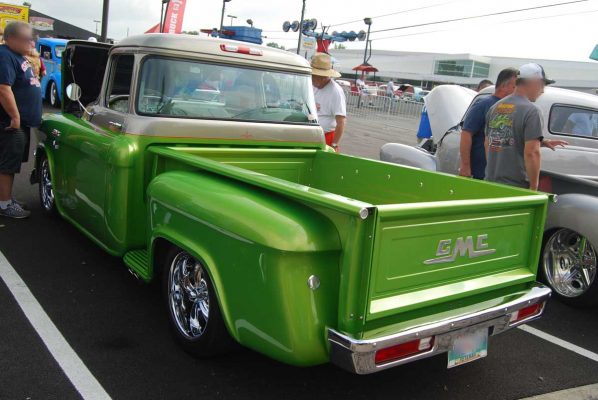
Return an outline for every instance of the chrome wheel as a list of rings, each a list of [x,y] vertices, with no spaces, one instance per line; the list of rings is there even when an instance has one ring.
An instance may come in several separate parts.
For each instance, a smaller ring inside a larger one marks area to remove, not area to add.
[[[57,107],[57,89],[56,84],[53,80],[50,87],[50,104],[55,107],[56,105]]]
[[[177,328],[182,335],[189,339],[195,339],[201,336],[206,329],[209,318],[209,288],[206,279],[206,273],[201,263],[185,252],[180,252],[174,258],[170,266],[168,278],[168,297],[170,306],[170,310],[175,321]]]
[[[596,277],[596,272],[597,258],[595,249],[589,241],[583,236],[574,231],[567,229],[560,229],[552,234],[546,243],[543,256],[543,265],[544,273],[549,284],[558,294],[564,297],[573,298],[583,295],[592,285]]]
[[[51,211],[54,207],[54,196],[49,165],[48,159],[44,157],[41,164],[40,169],[40,187],[41,201],[42,205],[46,211]]]

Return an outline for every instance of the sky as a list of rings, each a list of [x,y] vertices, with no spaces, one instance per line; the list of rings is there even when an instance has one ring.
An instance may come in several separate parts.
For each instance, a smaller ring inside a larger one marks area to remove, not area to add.
[[[587,0],[559,6],[454,22],[415,27],[408,26],[452,19],[573,1],[569,0],[380,0],[359,1],[355,0],[306,0],[306,18],[314,18],[332,30],[366,30],[363,17],[373,17],[371,37],[373,49],[449,53],[468,53],[480,55],[562,60],[589,61],[589,55],[598,41],[597,21],[598,17],[598,0]],[[248,18],[253,19],[255,27],[262,28],[265,42],[273,41],[288,47],[296,46],[298,33],[282,32],[283,21],[300,19],[302,2],[298,0],[232,0],[226,4],[226,14],[237,16],[236,25],[245,25]],[[129,35],[140,34],[159,22],[161,0],[111,0],[108,36],[117,40]],[[100,20],[102,15],[102,0],[30,0],[33,9],[95,32],[95,20]],[[222,7],[221,0],[187,0],[184,30],[219,27]],[[363,49],[366,42],[345,43],[348,48]]]

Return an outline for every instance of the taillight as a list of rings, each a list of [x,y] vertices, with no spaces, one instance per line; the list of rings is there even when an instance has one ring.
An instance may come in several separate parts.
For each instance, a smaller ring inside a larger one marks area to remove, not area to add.
[[[250,55],[258,56],[262,56],[263,54],[262,50],[246,46],[242,46],[225,44],[221,44],[220,47],[222,51]]]
[[[537,315],[541,313],[545,303],[538,303],[525,307],[511,314],[509,323],[512,324],[522,321],[530,317]]]
[[[428,351],[434,346],[434,337],[426,337],[428,338],[419,339],[378,350],[375,355],[375,363],[378,364],[397,360]]]

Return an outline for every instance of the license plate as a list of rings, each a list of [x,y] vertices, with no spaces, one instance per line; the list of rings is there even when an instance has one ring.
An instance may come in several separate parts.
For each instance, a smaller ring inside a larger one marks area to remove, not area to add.
[[[476,331],[469,331],[459,334],[454,339],[451,348],[448,353],[448,368],[455,367],[487,356],[488,333],[488,329],[484,328]]]

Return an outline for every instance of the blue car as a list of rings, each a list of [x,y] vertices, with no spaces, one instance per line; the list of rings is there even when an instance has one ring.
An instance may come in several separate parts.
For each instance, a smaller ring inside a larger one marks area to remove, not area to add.
[[[41,81],[41,88],[42,98],[55,107],[59,107],[62,101],[61,84],[61,73],[62,53],[66,46],[67,40],[63,39],[47,38],[40,38],[37,43],[36,47],[46,67],[46,74]]]

